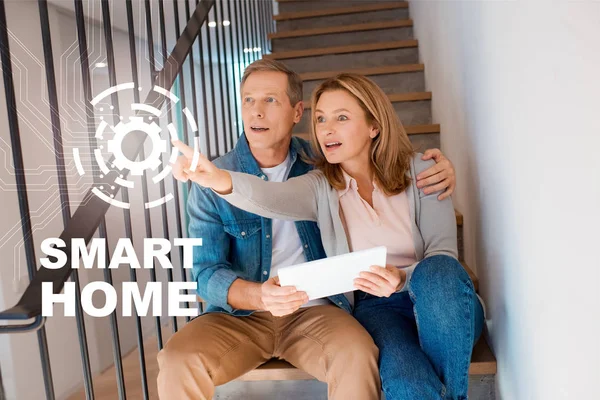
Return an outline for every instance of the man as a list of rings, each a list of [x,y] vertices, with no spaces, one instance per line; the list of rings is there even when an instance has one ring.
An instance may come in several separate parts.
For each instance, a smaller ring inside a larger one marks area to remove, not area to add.
[[[171,338],[159,355],[158,391],[161,399],[211,399],[216,386],[226,383],[257,367],[272,358],[282,358],[328,384],[328,398],[333,399],[379,399],[381,393],[378,368],[378,350],[368,333],[351,315],[351,304],[343,294],[308,302],[306,293],[278,285],[277,270],[282,267],[326,257],[318,228],[314,222],[294,222],[266,219],[233,207],[210,191],[193,184],[187,208],[190,215],[189,236],[203,238],[203,247],[194,252],[193,276],[198,285],[198,293],[209,305],[206,312],[189,323]],[[308,172],[312,168],[298,155],[310,152],[308,143],[292,136],[292,128],[303,117],[302,82],[299,76],[277,61],[259,60],[248,66],[242,79],[242,114],[245,134],[241,136],[233,150],[214,162],[220,168],[254,174],[264,179],[282,181]],[[436,183],[450,189],[443,195],[449,195],[454,185],[453,168],[438,150],[429,152],[439,163],[426,174],[425,185]]]

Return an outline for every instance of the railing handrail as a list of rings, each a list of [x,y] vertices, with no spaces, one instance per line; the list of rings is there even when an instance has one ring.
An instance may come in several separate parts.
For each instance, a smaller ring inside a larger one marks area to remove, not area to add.
[[[45,318],[41,316],[42,308],[42,282],[53,282],[53,293],[59,293],[68,279],[71,275],[71,238],[83,238],[87,244],[92,238],[110,205],[93,194],[90,188],[60,236],[67,246],[62,249],[68,260],[61,269],[48,269],[42,266],[15,306],[0,313],[0,320],[27,320],[35,318],[32,323],[21,325],[0,325],[0,333],[11,333],[37,330],[43,326]],[[198,3],[185,28],[177,40],[174,48],[163,67],[157,74],[155,80],[155,85],[167,89],[171,88],[185,61],[211,9],[215,5],[215,0],[203,0]],[[142,149],[147,136],[144,132],[134,132],[127,135],[122,143],[123,153],[130,160],[135,160]],[[117,195],[121,185],[111,185],[116,175],[122,174],[124,178],[128,175],[128,170],[121,171],[114,169],[97,182],[107,188],[107,195]],[[160,110],[165,99],[161,94],[151,90],[144,103]],[[138,111],[135,116],[151,116],[144,112]],[[107,164],[112,164],[114,155]]]

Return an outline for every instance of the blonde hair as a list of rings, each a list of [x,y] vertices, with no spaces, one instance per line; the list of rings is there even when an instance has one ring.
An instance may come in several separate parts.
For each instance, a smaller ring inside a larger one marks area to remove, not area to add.
[[[241,87],[242,87],[250,75],[255,72],[268,71],[285,73],[288,79],[288,85],[287,92],[291,105],[294,106],[303,99],[303,83],[301,77],[295,72],[291,70],[284,64],[276,60],[268,59],[261,59],[251,63],[245,70],[241,82]]]
[[[324,173],[331,186],[337,190],[342,190],[346,186],[342,171],[341,165],[328,163],[319,144],[316,133],[316,120],[314,111],[319,100],[323,93],[331,91],[344,90],[355,98],[365,113],[366,121],[379,130],[379,134],[371,140],[370,151],[370,159],[375,182],[386,195],[393,195],[403,192],[411,182],[411,178],[406,174],[410,169],[410,162],[415,153],[407,134],[389,99],[382,89],[369,79],[361,75],[344,73],[331,78],[319,85],[312,94],[311,103],[312,114],[311,135],[312,148],[316,158],[314,162],[315,166]]]

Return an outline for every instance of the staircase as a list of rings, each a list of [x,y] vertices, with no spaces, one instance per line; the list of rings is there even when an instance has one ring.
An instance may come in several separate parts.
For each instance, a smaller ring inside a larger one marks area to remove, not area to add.
[[[324,80],[341,72],[352,72],[366,75],[379,85],[389,97],[406,129],[414,148],[418,151],[440,146],[440,125],[433,123],[431,113],[432,92],[425,92],[424,65],[419,63],[418,43],[413,36],[413,21],[409,19],[408,3],[395,1],[343,0],[278,0],[279,14],[273,17],[277,24],[277,31],[269,35],[272,40],[272,53],[264,57],[281,60],[301,75],[304,85],[305,114],[293,134],[309,140],[310,118],[310,94]],[[483,337],[474,348],[469,374],[469,398],[475,400],[495,400],[496,360]],[[241,377],[238,381],[291,381],[314,380],[312,376],[284,361],[272,360]],[[138,361],[139,353],[135,350],[124,358],[129,398],[141,399]],[[151,398],[157,398],[155,381],[158,371],[156,357],[156,338],[152,337],[145,342],[148,377]],[[95,378],[98,399],[116,399],[114,380],[115,371],[114,366]],[[479,283],[477,277],[464,261],[462,214],[456,210],[459,258],[478,291]],[[241,398],[240,393],[250,396],[242,382],[233,382],[215,398]],[[264,398],[274,398],[273,386],[264,386]],[[172,333],[166,325],[162,330],[165,343]],[[83,390],[73,395],[68,400],[77,400],[85,398]],[[285,396],[284,392],[276,392],[281,397]]]
[[[277,25],[277,31],[271,34],[272,44],[272,53],[264,57],[280,60],[301,75],[304,85],[305,114],[293,133],[308,140],[310,127],[310,94],[323,80],[342,72],[352,72],[366,75],[380,86],[389,97],[408,134],[416,151],[423,151],[428,148],[440,147],[440,124],[433,124],[431,112],[432,93],[425,90],[424,65],[419,63],[418,43],[413,34],[413,22],[409,17],[408,3],[395,1],[342,1],[278,0],[279,14],[273,17]],[[496,372],[496,361],[483,337],[474,349],[470,372],[469,399],[495,399],[494,377]],[[241,380],[272,380],[315,379],[283,361],[274,360],[245,375]],[[478,279],[464,261],[464,253],[462,235],[462,216],[457,210],[456,217],[458,232],[459,258],[478,290]]]

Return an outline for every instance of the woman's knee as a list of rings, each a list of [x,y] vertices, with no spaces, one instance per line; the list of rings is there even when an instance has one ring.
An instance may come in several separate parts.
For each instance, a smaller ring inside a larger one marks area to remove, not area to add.
[[[473,291],[473,284],[469,276],[463,267],[455,258],[445,255],[435,255],[427,258],[419,262],[412,275],[410,285],[411,290],[416,292],[422,289],[429,291],[434,287],[445,288],[446,290],[459,289],[464,289],[465,285]]]

